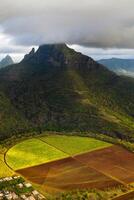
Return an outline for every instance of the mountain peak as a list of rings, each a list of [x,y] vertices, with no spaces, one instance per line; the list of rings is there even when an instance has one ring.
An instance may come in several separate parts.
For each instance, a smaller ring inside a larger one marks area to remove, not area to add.
[[[87,66],[92,66],[92,63],[95,63],[95,61],[89,57],[81,54],[70,48],[65,44],[48,44],[46,45],[41,45],[35,53],[34,48],[28,55],[26,55],[22,61],[22,63],[32,64],[37,65],[51,66],[58,67],[72,67],[72,66],[77,68]]]
[[[14,63],[12,59],[8,54],[6,57],[1,60],[0,64],[0,68],[7,67],[5,66],[12,65]]]
[[[55,60],[59,60],[59,61],[63,60],[63,59],[65,52],[65,51],[69,51],[72,50],[68,48],[66,44],[45,44],[47,45],[43,45],[39,46],[38,51],[37,49],[36,53],[34,47],[30,52],[29,54],[25,55],[24,60],[23,58],[22,62],[26,62],[32,64],[47,64],[51,62],[49,61]]]
[[[32,58],[32,57],[35,53],[35,48],[31,48],[33,49],[29,52],[30,53],[25,55],[23,60],[21,60],[26,62]]]
[[[13,59],[8,55],[6,55],[5,59]]]
[[[51,58],[56,56],[58,55],[56,55],[58,51],[58,54],[62,52],[60,51],[63,51],[63,49],[67,49],[68,47],[64,44],[48,44],[46,45],[41,45],[35,53],[35,49],[33,48],[30,52],[29,54],[25,55],[24,59],[21,61],[24,62],[32,64],[44,64],[49,61],[50,61],[50,56]]]

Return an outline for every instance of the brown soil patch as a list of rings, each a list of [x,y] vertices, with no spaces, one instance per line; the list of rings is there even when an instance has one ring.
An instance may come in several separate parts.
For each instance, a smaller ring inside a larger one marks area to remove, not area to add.
[[[31,181],[35,183],[43,185],[44,189],[52,188],[58,190],[63,190],[78,189],[85,188],[83,189],[94,188],[103,188],[115,186],[120,184],[119,182],[101,173],[96,170],[89,167],[74,158],[69,157],[71,158],[67,158],[60,160],[56,161],[33,167],[20,170],[16,171],[19,173],[24,176]]]
[[[103,149],[99,150],[89,153],[84,153],[86,154],[76,156],[75,159],[76,159],[101,172],[118,180],[127,184],[134,182],[134,153],[132,153],[121,147],[113,145],[113,146]]]

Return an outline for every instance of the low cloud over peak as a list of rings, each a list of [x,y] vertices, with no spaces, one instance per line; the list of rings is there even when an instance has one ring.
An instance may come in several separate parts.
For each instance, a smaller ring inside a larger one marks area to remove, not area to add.
[[[71,44],[80,44],[85,46],[107,48],[113,47],[120,48],[134,48],[134,11],[133,13],[134,1],[132,0],[96,0],[92,1],[86,0],[80,1],[82,0],[44,0],[46,1],[40,0],[5,0],[1,2],[0,11],[0,19],[1,25],[5,34],[7,34],[11,37],[14,44],[25,45],[38,45],[44,43],[58,43],[65,42]]]
[[[134,14],[133,10],[134,4],[134,0],[93,0],[95,1],[87,0],[22,0],[5,0],[1,2],[0,9],[0,53],[3,54],[15,53],[23,55],[33,46],[37,46],[41,44],[56,43],[78,44],[77,48],[90,55],[93,51],[96,58],[97,57],[106,54],[116,55],[117,54],[122,56],[126,54],[129,57],[128,53],[130,52],[132,57],[134,53]]]

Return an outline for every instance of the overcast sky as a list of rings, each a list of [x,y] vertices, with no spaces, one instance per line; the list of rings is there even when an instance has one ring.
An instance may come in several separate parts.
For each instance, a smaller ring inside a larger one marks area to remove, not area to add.
[[[15,59],[19,60],[32,46],[36,46],[47,43],[66,43],[72,45],[78,50],[97,59],[107,57],[115,57],[134,58],[134,0],[5,0],[0,2],[0,58],[7,54],[11,54]]]

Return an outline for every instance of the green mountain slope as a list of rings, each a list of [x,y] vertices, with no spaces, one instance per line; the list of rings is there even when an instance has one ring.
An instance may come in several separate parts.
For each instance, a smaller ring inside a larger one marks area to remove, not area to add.
[[[20,64],[13,65],[0,71],[0,81],[1,89],[10,100],[12,105],[19,113],[19,115],[24,117],[29,125],[29,129],[35,129],[39,131],[45,129],[49,130],[84,131],[91,131],[99,134],[100,133],[106,134],[115,137],[131,139],[133,136],[134,124],[133,126],[134,112],[134,80],[129,78],[120,77],[107,69],[90,58],[74,51],[63,44],[64,45],[42,45],[35,53],[34,49],[28,54]]]
[[[22,133],[27,130],[28,130],[28,123],[26,119],[21,115],[20,114],[18,110],[13,106],[8,98],[1,92],[0,93],[0,140],[2,140],[6,138],[11,137],[14,133],[14,135],[18,133]]]

